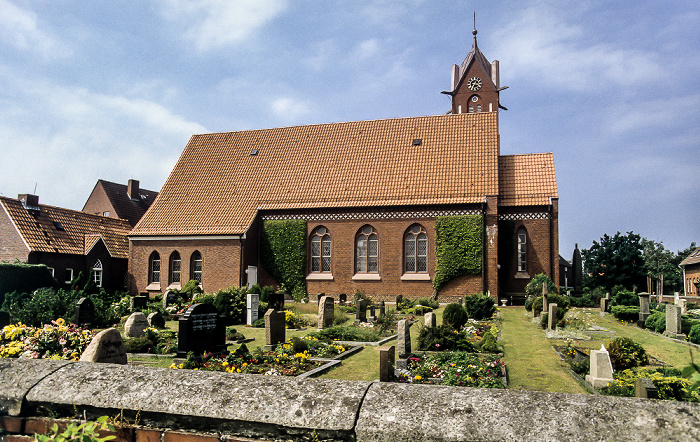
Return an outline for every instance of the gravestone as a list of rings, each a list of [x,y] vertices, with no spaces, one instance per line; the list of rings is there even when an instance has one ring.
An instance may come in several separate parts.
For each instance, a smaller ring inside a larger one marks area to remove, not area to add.
[[[554,330],[556,329],[557,319],[557,304],[555,303],[550,303],[548,307],[548,330]]]
[[[687,301],[684,299],[679,299],[679,305],[681,309],[681,314],[687,314]]]
[[[542,309],[542,313],[548,312],[548,309],[547,286],[545,282],[543,282],[542,290],[543,304]]]
[[[319,301],[318,320],[318,328],[323,329],[329,327],[333,324],[334,318],[334,298],[330,296],[325,296]]]
[[[672,338],[685,340],[685,336],[681,330],[681,308],[674,304],[666,304],[666,329],[664,335]]]
[[[10,324],[10,318],[9,313],[4,311],[0,311],[0,330],[6,326]]]
[[[635,381],[635,397],[639,398],[658,399],[658,390],[650,378],[637,378]]]
[[[679,292],[674,292],[674,304],[676,305],[680,305],[680,296]],[[663,295],[660,291],[659,293],[662,295]]]
[[[590,374],[586,376],[585,380],[595,388],[599,389],[607,385],[614,380],[613,377],[613,371],[611,362],[608,351],[602,345],[600,350],[591,350],[590,355]]]
[[[149,327],[149,323],[147,318],[145,314],[141,312],[133,312],[128,318],[124,326],[124,336],[127,338],[136,338],[145,336],[144,330]]]
[[[163,317],[160,312],[153,312],[148,315],[147,320],[148,323],[150,327],[159,328],[164,328],[165,326],[165,321]]]
[[[381,301],[380,304],[379,309],[379,313],[380,317],[386,315],[385,301]]]
[[[394,377],[395,351],[395,346],[384,346],[379,348],[380,370],[380,382],[389,382],[393,381]]]
[[[276,311],[280,311],[284,310],[284,292],[276,292],[269,295],[268,304],[268,308]]]
[[[346,303],[347,299],[347,295],[345,294],[339,294],[339,302],[342,306],[343,305]]]
[[[109,328],[95,335],[88,346],[84,351],[80,358],[80,362],[108,363],[127,365],[127,356],[123,340],[118,330],[114,328]]]
[[[461,295],[458,299],[458,301],[459,305],[463,305],[464,300],[462,296]]]
[[[433,312],[429,312],[424,315],[425,326],[429,328],[435,328],[437,324],[436,321],[436,314]]]
[[[356,302],[356,316],[355,323],[366,322],[367,322],[366,311],[367,306],[367,302],[366,300],[358,299]]]
[[[605,314],[608,310],[609,303],[609,299],[605,298],[601,298],[600,301],[600,316],[604,316]]]
[[[164,309],[168,307],[169,305],[177,303],[179,299],[179,294],[172,291],[171,290],[167,290],[163,296],[162,305]]]
[[[211,304],[193,304],[178,321],[179,328],[178,335],[178,347],[177,358],[186,357],[187,353],[191,351],[196,355],[200,355],[205,352],[218,353],[226,350],[226,334],[224,322],[215,307]]]
[[[405,319],[401,319],[403,320],[398,321],[398,352],[399,358],[406,359],[411,353],[411,342],[410,329],[411,323]]]
[[[265,321],[266,341],[266,345],[264,346],[264,350],[269,351],[274,351],[278,344],[285,342],[285,335],[286,331],[285,326],[285,312],[268,309],[264,316]]]
[[[400,304],[401,304],[403,300],[403,296],[402,295],[398,295],[395,300],[396,302],[396,310],[400,310]]]
[[[130,310],[132,311],[135,309],[144,309],[146,308],[148,303],[149,297],[148,295],[138,295],[130,298]]]
[[[251,325],[258,320],[259,316],[259,304],[260,294],[248,293],[247,296],[247,309],[246,324]]]
[[[643,328],[646,320],[650,315],[650,294],[646,292],[642,292],[638,294],[640,302],[640,310],[639,317],[637,322],[638,326]]]
[[[373,304],[369,306],[370,312],[370,314],[367,319],[368,319],[368,322],[373,323],[376,321],[376,308],[374,304]]]
[[[93,302],[88,298],[83,297],[76,303],[75,310],[75,323],[80,327],[87,328],[91,328],[94,322],[95,314],[95,310]]]

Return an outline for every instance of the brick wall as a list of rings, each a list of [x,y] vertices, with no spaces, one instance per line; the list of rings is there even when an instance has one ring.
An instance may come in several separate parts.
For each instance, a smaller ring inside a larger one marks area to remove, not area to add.
[[[241,242],[237,239],[219,239],[213,240],[197,239],[195,240],[144,240],[130,241],[129,279],[130,283],[129,290],[133,295],[145,291],[148,284],[149,260],[151,253],[155,251],[159,253],[161,265],[160,274],[160,290],[152,293],[164,292],[169,285],[170,261],[171,254],[176,251],[180,254],[181,262],[181,281],[182,285],[191,279],[191,257],[196,250],[202,255],[202,288],[207,292],[214,292],[220,289],[235,286],[239,286],[245,282],[241,277]]]
[[[694,283],[700,281],[700,264],[691,264],[685,266],[685,294],[688,296],[698,296],[698,290]]]
[[[6,212],[1,203],[0,206],[0,261],[14,262],[17,258],[20,261],[27,261],[29,255],[29,251]]]
[[[109,212],[109,217],[117,219],[118,217],[116,212],[105,192],[104,189],[100,183],[98,183],[86,202],[82,212],[93,214],[101,215],[105,212]]]

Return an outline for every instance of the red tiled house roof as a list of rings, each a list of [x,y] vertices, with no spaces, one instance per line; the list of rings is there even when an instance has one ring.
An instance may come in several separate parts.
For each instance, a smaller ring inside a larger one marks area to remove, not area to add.
[[[467,204],[483,202],[485,195],[498,195],[498,140],[497,113],[479,113],[339,123],[196,135],[191,138],[154,203],[131,233],[132,236],[214,234],[241,234],[246,231],[260,209],[391,206],[437,204]],[[414,146],[416,138],[422,141]]]
[[[689,256],[684,259],[684,260],[678,265],[683,266],[700,263],[700,247],[691,252]]]
[[[111,256],[115,258],[128,258],[128,242],[127,235],[130,229],[130,224],[126,220],[113,219],[72,210],[45,205],[38,205],[38,211],[26,209],[20,200],[0,196],[0,203],[8,215],[23,240],[31,251],[82,255],[86,255],[99,239],[103,240]]]
[[[558,198],[558,194],[553,155],[552,153],[540,153],[536,154],[510,155],[499,157],[499,206],[546,205],[551,204],[550,198]]]

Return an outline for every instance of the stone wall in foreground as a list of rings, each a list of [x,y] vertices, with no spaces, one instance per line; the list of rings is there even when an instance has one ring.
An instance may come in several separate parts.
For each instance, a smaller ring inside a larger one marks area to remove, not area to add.
[[[102,415],[119,416],[132,423],[119,434],[119,440],[167,441],[184,440],[310,440],[314,432],[320,440],[377,441],[424,440],[438,441],[491,440],[582,440],[700,440],[700,404],[599,396],[352,381],[308,379],[252,375],[59,361],[0,359],[0,421],[7,441],[17,438],[6,433],[29,434],[38,428],[36,416],[85,416],[90,420]]]

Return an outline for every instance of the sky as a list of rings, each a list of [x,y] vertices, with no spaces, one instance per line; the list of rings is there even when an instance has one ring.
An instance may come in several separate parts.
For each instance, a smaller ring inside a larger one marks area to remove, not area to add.
[[[41,203],[80,210],[99,179],[126,184],[130,178],[139,180],[142,188],[159,191],[192,134],[310,124],[444,114],[450,109],[449,97],[439,92],[449,89],[451,65],[462,63],[471,47],[474,12],[479,47],[489,60],[500,60],[501,94],[500,134],[502,155],[553,151],[558,182],[560,253],[570,260],[575,242],[587,249],[604,235],[632,231],[676,251],[700,241],[700,3],[695,0],[589,1],[456,1],[160,0],[71,2],[67,1],[0,0],[0,194],[14,198],[21,193],[37,193]]]

